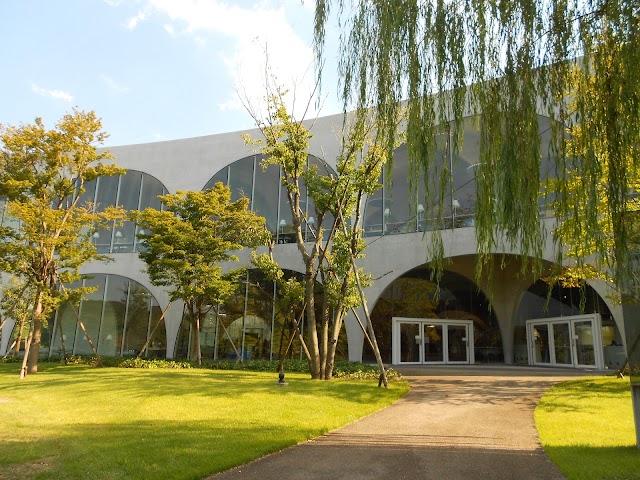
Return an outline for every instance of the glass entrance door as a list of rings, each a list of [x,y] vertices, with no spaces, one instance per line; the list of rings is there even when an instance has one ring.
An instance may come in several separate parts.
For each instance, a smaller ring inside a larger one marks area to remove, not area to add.
[[[570,330],[570,324],[566,322],[556,323],[552,324],[553,332],[553,342],[555,362],[556,364],[565,365],[572,365],[572,346]]]
[[[393,360],[394,364],[444,364],[455,363],[466,364],[473,363],[473,322],[469,320],[461,320],[449,321],[445,320],[411,319],[398,318],[394,319],[393,330],[394,347]]]
[[[551,363],[549,344],[549,326],[546,322],[542,324],[534,324],[532,327],[533,359],[535,364],[547,364]]]
[[[448,363],[469,363],[468,350],[468,325],[453,325],[449,324],[447,327],[447,345]]]
[[[602,349],[602,342],[600,334],[600,317],[596,314],[587,316],[565,317],[549,319],[529,320],[527,325],[529,352],[529,363],[533,365],[543,365],[604,368],[604,363]]]
[[[424,325],[424,362],[429,363],[440,363],[444,362],[444,345],[443,324],[433,324],[425,323]]]
[[[417,322],[407,323],[409,322],[403,322],[399,324],[400,348],[400,363],[422,363],[422,358],[420,346],[422,343],[421,328],[421,324]]]
[[[594,331],[593,323],[590,319],[585,321],[576,321],[572,322],[574,339],[575,357],[575,362],[576,366],[587,367],[596,365],[595,356]]]

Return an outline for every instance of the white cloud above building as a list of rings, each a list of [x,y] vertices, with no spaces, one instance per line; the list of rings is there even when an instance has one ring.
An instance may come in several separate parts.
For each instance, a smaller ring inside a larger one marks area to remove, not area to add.
[[[73,101],[73,96],[69,93],[65,91],[58,89],[50,89],[44,88],[35,83],[32,82],[31,87],[31,91],[41,96],[64,101],[69,103]]]

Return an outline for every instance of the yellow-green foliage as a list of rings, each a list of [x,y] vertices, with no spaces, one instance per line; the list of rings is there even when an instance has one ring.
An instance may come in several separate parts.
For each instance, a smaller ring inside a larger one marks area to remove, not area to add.
[[[73,479],[88,478],[99,480],[145,480],[198,479],[314,437],[360,418],[389,404],[408,391],[406,382],[393,382],[388,390],[379,389],[376,381],[357,381],[313,382],[304,374],[287,374],[288,387],[276,387],[278,379],[276,373],[263,373],[193,369],[179,370],[96,368],[84,366],[41,365],[41,373],[17,384],[15,364],[0,365],[0,415],[3,431],[0,441],[0,472],[5,478]]]
[[[560,384],[553,387],[543,395],[535,411],[535,420],[544,449],[567,477],[574,480],[633,479],[640,479],[640,450],[636,449],[633,415],[631,402],[629,380],[612,377],[586,378]]]

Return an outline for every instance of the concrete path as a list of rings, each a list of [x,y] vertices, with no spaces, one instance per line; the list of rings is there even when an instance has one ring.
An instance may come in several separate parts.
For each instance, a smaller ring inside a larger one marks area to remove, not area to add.
[[[540,395],[554,383],[588,373],[567,370],[523,368],[467,366],[463,368],[438,367],[399,368],[411,385],[411,392],[393,405],[365,418],[313,440],[208,478],[218,480],[263,480],[386,479],[505,479],[549,480],[565,478],[542,451],[534,424],[533,412]]]

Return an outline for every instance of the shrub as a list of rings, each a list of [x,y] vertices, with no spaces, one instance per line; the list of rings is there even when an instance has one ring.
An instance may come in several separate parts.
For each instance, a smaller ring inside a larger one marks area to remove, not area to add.
[[[152,369],[177,369],[202,368],[216,370],[239,370],[261,372],[277,372],[279,360],[253,359],[241,363],[233,360],[223,360],[207,363],[201,366],[185,361],[158,359],[144,359],[136,357],[102,357],[75,355],[66,357],[67,364],[76,365],[89,365],[99,367],[133,368]],[[379,376],[378,366],[344,360],[335,361],[333,378],[348,379],[377,380]],[[284,373],[309,373],[309,367],[306,360],[299,360],[289,359],[284,361],[283,367]],[[1,363],[15,363],[22,362],[22,356],[12,356],[0,359]],[[387,376],[389,380],[396,380],[401,378],[401,374],[391,368],[387,368]],[[50,357],[45,360],[51,362],[62,362],[62,357]]]

